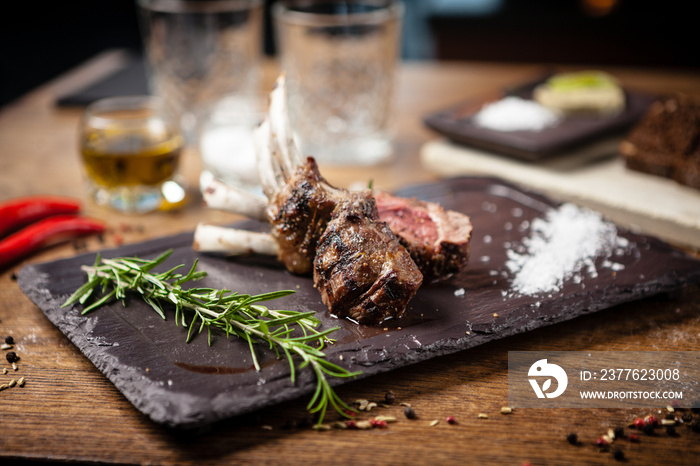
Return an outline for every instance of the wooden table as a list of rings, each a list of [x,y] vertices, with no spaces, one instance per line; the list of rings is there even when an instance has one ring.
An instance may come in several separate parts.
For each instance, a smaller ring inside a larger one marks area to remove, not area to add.
[[[673,296],[648,299],[598,313],[342,386],[338,392],[346,399],[382,400],[387,389],[396,392],[397,404],[381,412],[399,418],[386,429],[316,431],[306,428],[284,429],[289,420],[304,419],[306,399],[292,402],[219,425],[206,432],[181,434],[168,431],[144,418],[84,356],[69,342],[19,290],[14,275],[22,263],[0,273],[0,335],[14,335],[21,359],[18,371],[1,378],[25,376],[26,387],[0,391],[0,411],[3,427],[0,436],[0,464],[37,460],[113,463],[204,464],[249,462],[274,463],[456,464],[460,463],[537,464],[613,464],[611,452],[600,452],[591,442],[612,427],[628,425],[633,416],[649,413],[622,409],[524,409],[502,416],[499,409],[507,404],[507,352],[511,350],[700,350],[700,290],[692,288]],[[85,198],[76,147],[76,131],[80,110],[55,108],[54,97],[96,79],[124,63],[120,52],[109,52],[0,110],[0,201],[23,195],[45,193]],[[397,157],[390,163],[369,169],[321,167],[330,182],[343,186],[373,178],[376,187],[390,189],[435,179],[419,165],[419,146],[436,136],[421,124],[422,115],[464,99],[475,97],[538,75],[543,68],[537,65],[466,63],[404,63],[401,68],[397,98],[398,130]],[[101,241],[91,237],[82,248],[93,250],[193,229],[199,221],[226,223],[235,219],[229,215],[203,209],[196,194],[183,210],[138,216],[119,215],[85,202],[85,213],[108,222],[110,230]],[[662,433],[652,437],[642,436],[641,443],[617,442],[632,464],[656,463],[699,464],[700,434],[682,428],[676,439]],[[626,85],[648,92],[671,91],[700,92],[700,74],[668,70],[609,69]],[[76,255],[76,244],[65,244],[34,255],[26,263]],[[184,173],[192,186],[196,186],[200,163],[194,153],[184,156]],[[399,402],[410,403],[419,415],[418,420],[406,420]],[[275,75],[275,65],[267,64],[264,84],[269,87]],[[583,445],[568,445],[566,435],[576,431]],[[445,416],[455,416],[459,424],[447,425]],[[477,419],[478,413],[488,413],[488,419]],[[431,428],[432,419],[441,422]]]

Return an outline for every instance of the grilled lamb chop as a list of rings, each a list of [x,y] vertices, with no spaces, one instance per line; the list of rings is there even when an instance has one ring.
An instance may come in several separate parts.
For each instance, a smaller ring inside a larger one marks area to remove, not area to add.
[[[271,198],[267,211],[271,226],[271,233],[279,246],[278,259],[293,273],[313,272],[314,283],[332,315],[347,317],[361,323],[378,323],[388,317],[400,317],[422,282],[422,275],[406,250],[386,224],[380,220],[375,202],[370,191],[352,192],[331,187],[321,176],[314,159],[309,157],[306,164],[300,166],[283,187]]]
[[[363,324],[376,324],[390,317],[401,317],[409,301],[413,297],[423,281],[422,275],[406,250],[386,224],[379,219],[376,205],[369,191],[351,193],[337,205],[319,241],[314,262],[314,285],[320,291],[322,299],[333,315],[349,318]]]
[[[279,245],[278,259],[293,273],[302,274],[311,273],[318,241],[325,229],[338,202],[347,196],[347,192],[331,188],[321,176],[313,158],[309,157],[306,164],[300,166],[285,185],[271,197],[266,211],[271,228],[271,233]]]

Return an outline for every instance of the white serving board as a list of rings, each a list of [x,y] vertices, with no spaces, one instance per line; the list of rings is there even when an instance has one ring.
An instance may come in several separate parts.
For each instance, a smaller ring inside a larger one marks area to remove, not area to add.
[[[625,168],[624,161],[615,154],[620,139],[617,137],[596,142],[577,151],[562,155],[550,160],[534,163],[517,160],[481,150],[453,143],[446,139],[433,140],[421,148],[421,162],[428,170],[442,177],[451,177],[462,175],[494,176],[542,192],[560,201],[568,201],[597,210],[619,225],[660,238],[682,247],[700,248],[700,190],[680,185],[672,180],[633,171]]]

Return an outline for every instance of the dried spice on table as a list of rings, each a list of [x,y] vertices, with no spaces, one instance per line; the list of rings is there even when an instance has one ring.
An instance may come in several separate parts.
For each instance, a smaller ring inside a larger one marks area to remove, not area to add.
[[[682,408],[674,408],[668,407],[669,414],[661,423],[655,415],[649,415],[642,417],[635,417],[629,425],[629,428],[657,438],[663,438],[658,435],[657,429],[663,428],[667,437],[676,439],[682,437],[678,430],[679,426],[685,425],[688,431],[695,433],[700,433],[700,422],[694,418],[691,413],[685,412],[681,415],[675,415],[676,412],[686,411]],[[624,443],[617,443],[625,440],[631,443],[641,443],[640,435],[633,432],[627,436],[623,427],[619,426],[607,430],[607,433],[596,438],[592,443],[602,452],[611,451],[614,459],[620,461],[627,461],[628,457],[623,447]],[[578,446],[582,445],[576,433],[569,433],[565,440],[572,445]],[[616,444],[617,446],[611,450]]]

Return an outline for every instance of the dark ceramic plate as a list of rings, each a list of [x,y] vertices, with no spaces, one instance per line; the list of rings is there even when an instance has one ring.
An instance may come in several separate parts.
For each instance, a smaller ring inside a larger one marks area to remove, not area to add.
[[[490,178],[461,178],[401,190],[399,194],[439,202],[444,206],[470,215],[475,228],[472,243],[472,257],[468,269],[442,285],[424,286],[411,301],[406,318],[373,328],[329,317],[310,278],[293,276],[271,261],[225,259],[198,254],[191,248],[192,234],[183,234],[102,252],[103,256],[131,255],[154,256],[171,247],[175,250],[167,266],[179,263],[192,264],[196,257],[209,275],[200,286],[222,287],[254,293],[290,288],[298,292],[275,303],[281,308],[316,311],[324,327],[340,325],[336,344],[326,350],[330,359],[352,370],[360,370],[368,376],[533,329],[700,281],[700,262],[652,238],[621,232],[633,244],[629,253],[614,259],[625,268],[616,272],[602,268],[596,278],[586,275],[581,282],[567,281],[559,292],[545,296],[511,296],[510,280],[505,265],[507,247],[520,243],[527,231],[522,227],[556,204],[542,196]],[[85,281],[79,265],[93,263],[94,253],[23,268],[18,277],[19,286],[49,319],[105,374],[133,405],[157,423],[179,428],[197,427],[311,393],[315,383],[308,371],[303,371],[296,384],[289,382],[289,366],[264,348],[257,349],[263,368],[259,373],[253,369],[247,344],[218,336],[210,348],[204,335],[186,345],[186,330],[162,319],[138,298],[129,301],[127,308],[116,302],[82,318],[77,308],[60,309],[67,296]],[[248,222],[240,226],[259,230],[264,225]]]
[[[644,113],[654,100],[652,96],[626,90],[626,105],[624,110],[617,115],[608,117],[568,116],[557,125],[537,131],[498,131],[474,125],[472,117],[487,103],[496,101],[508,95],[512,95],[531,100],[534,88],[547,79],[542,78],[488,98],[463,102],[446,109],[433,113],[424,118],[425,125],[455,142],[524,160],[535,161],[563,154],[565,152],[604,137],[622,133],[630,128]]]

